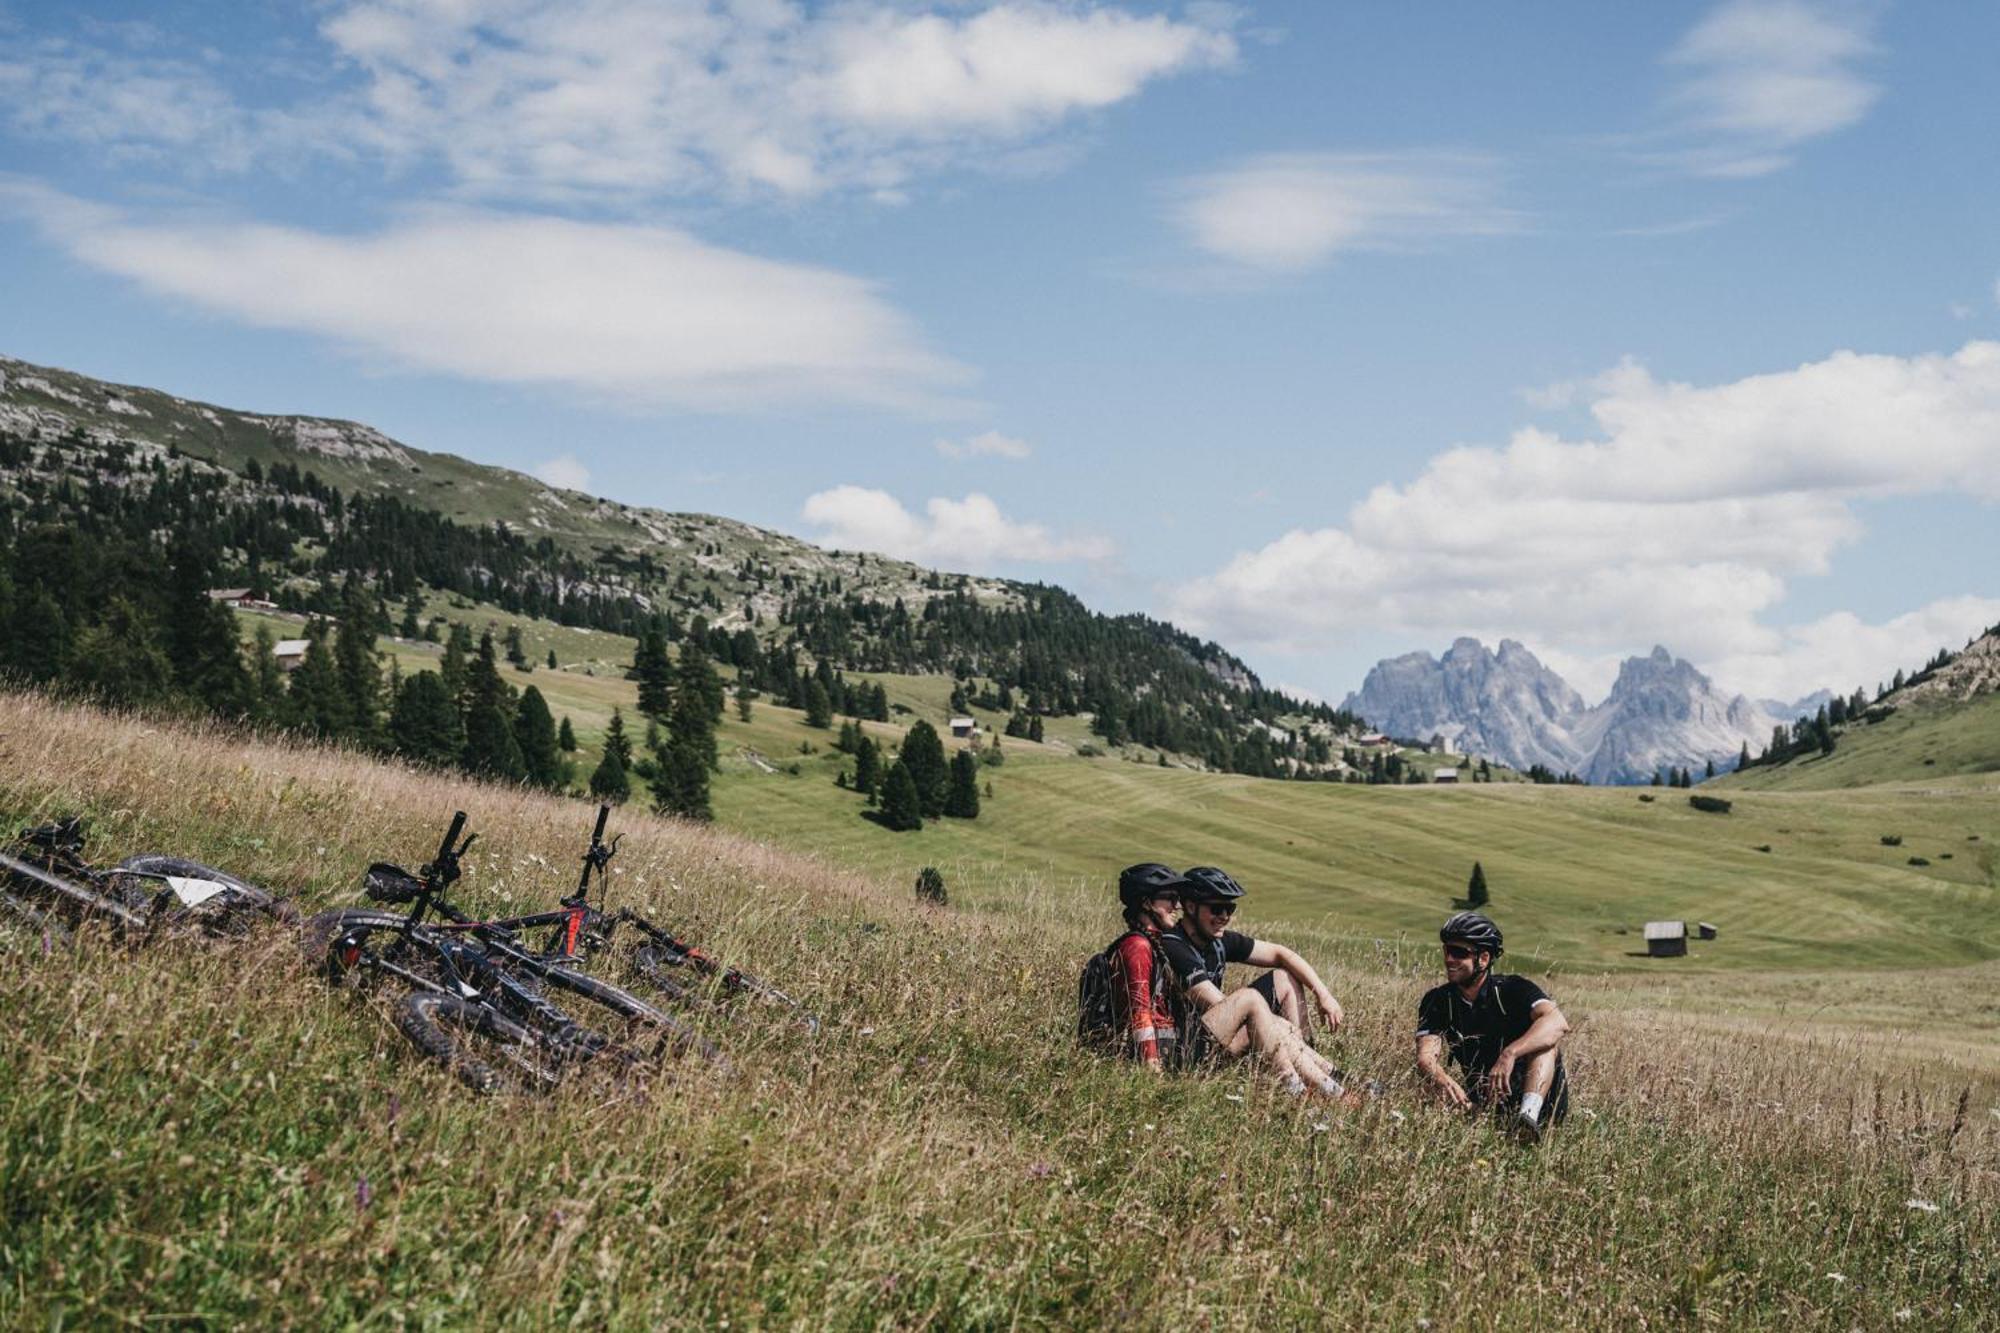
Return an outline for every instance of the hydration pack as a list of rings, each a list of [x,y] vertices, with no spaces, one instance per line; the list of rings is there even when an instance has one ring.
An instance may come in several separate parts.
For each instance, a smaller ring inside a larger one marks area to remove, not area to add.
[[[1112,958],[1124,935],[1103,950],[1092,955],[1083,966],[1078,985],[1077,1041],[1084,1046],[1109,1051],[1114,1048],[1120,1036],[1113,1001],[1115,983]]]

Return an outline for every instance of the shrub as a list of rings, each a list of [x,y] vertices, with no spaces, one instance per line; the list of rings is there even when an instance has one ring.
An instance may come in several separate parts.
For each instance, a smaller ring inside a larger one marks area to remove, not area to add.
[[[1076,752],[1079,757],[1086,758],[1100,757],[1104,752],[1094,744],[1086,742],[1079,745]]]
[[[1732,807],[1732,802],[1723,798],[1704,795],[1694,795],[1689,797],[1689,804],[1698,811],[1723,814],[1729,813]]]
[[[1889,847],[1893,847],[1900,846],[1903,840],[1901,835],[1882,835],[1880,838],[1880,844]]]
[[[1754,849],[1762,853],[1769,854],[1772,850],[1772,845],[1768,844],[1761,844]]]
[[[1637,799],[1642,803],[1653,803],[1655,799],[1654,795],[1641,793]]]
[[[1925,867],[1931,864],[1928,858],[1921,856],[1913,856],[1908,858],[1907,865],[1918,867]]]
[[[941,873],[933,866],[924,866],[915,880],[915,894],[921,900],[941,905],[948,904],[948,893]]]

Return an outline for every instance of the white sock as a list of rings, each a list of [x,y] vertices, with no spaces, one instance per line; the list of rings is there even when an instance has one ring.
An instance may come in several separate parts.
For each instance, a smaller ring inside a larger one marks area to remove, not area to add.
[[[1540,1094],[1531,1092],[1523,1094],[1520,1111],[1522,1116],[1532,1122],[1538,1123],[1540,1111],[1544,1103],[1544,1097]]]
[[[1302,1095],[1305,1091],[1305,1085],[1302,1079],[1296,1074],[1287,1075],[1284,1085],[1287,1092],[1295,1096]]]

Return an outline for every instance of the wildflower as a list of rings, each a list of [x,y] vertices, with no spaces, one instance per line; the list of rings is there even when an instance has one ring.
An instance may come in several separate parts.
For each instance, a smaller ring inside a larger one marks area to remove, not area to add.
[[[1937,1213],[1941,1206],[1934,1202],[1914,1197],[1906,1200],[1906,1209],[1927,1213]]]
[[[1838,1284],[1845,1284],[1848,1280],[1845,1275],[1838,1272],[1830,1271],[1825,1274],[1826,1278]]]
[[[1390,1110],[1391,1117],[1396,1121],[1400,1123],[1406,1121],[1406,1116],[1401,1110]]]
[[[1311,1123],[1311,1129],[1315,1132],[1327,1132],[1330,1127],[1329,1123],[1325,1121],[1315,1121]]]
[[[355,1193],[356,1210],[364,1212],[372,1206],[373,1192],[369,1181],[365,1174],[358,1177]]]
[[[858,1036],[869,1037],[875,1034],[875,1029],[871,1026],[867,1027],[860,1029]]]
[[[1225,1094],[1225,1099],[1235,1103],[1241,1103],[1245,1100],[1240,1094]]]
[[[1052,1174],[1053,1168],[1050,1163],[1043,1161],[1037,1161],[1029,1166],[1028,1173],[1031,1178],[1039,1180],[1046,1179]]]

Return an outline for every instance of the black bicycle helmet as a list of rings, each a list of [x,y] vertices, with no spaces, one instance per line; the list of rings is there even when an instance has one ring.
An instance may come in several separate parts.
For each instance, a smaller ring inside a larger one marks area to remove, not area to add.
[[[1455,914],[1446,921],[1439,932],[1441,942],[1459,941],[1477,950],[1487,951],[1496,957],[1503,952],[1503,933],[1492,920],[1480,913],[1468,911]]]
[[[1191,900],[1208,903],[1237,903],[1246,892],[1227,872],[1212,866],[1190,868],[1185,874],[1187,886],[1185,893]]]
[[[1188,886],[1181,875],[1170,867],[1160,863],[1141,863],[1126,868],[1119,876],[1118,891],[1120,903],[1129,908],[1136,907],[1152,897],[1168,892],[1179,893]]]

